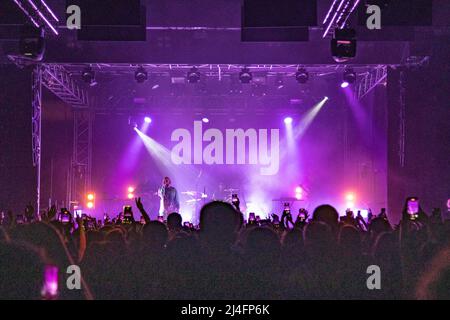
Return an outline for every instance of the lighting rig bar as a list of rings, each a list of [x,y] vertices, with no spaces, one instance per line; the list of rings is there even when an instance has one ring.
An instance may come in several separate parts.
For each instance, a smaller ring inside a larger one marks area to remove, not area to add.
[[[59,19],[53,11],[44,0],[26,0],[10,0],[15,3],[28,18],[34,26],[38,28],[41,26],[45,25],[52,30],[55,35],[58,35],[57,26],[52,23],[59,23]]]
[[[369,70],[358,83],[355,92],[356,98],[359,100],[363,99],[366,95],[372,91],[376,86],[386,81],[387,77],[388,67],[385,65]]]
[[[335,29],[340,29],[344,28],[349,18],[356,8],[360,2],[360,0],[334,0],[329,9],[324,19],[323,24],[325,30],[323,34],[323,38],[333,35]]]
[[[42,71],[42,78],[44,86],[65,102],[75,108],[87,108],[89,105],[89,99],[87,91],[78,85],[76,81],[72,77],[62,66],[55,64],[43,64]]]

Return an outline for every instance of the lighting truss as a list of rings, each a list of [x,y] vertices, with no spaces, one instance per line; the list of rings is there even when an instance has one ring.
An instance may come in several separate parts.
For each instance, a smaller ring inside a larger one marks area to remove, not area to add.
[[[44,86],[65,102],[75,108],[87,108],[89,104],[89,100],[88,96],[87,91],[80,87],[70,74],[63,66],[55,64],[44,64],[43,67],[43,74],[42,74]]]
[[[91,186],[92,164],[92,132],[94,116],[90,110],[75,110],[74,113],[73,138],[74,136],[72,159],[71,163],[69,187],[67,197],[67,203],[71,205],[69,206],[82,204],[82,201],[89,190]]]
[[[96,74],[102,74],[110,76],[121,76],[133,74],[140,65],[150,74],[158,76],[168,76],[174,73],[187,73],[193,66],[188,64],[135,64],[112,63],[108,64],[89,64]],[[294,76],[300,67],[304,67],[311,76],[318,77],[336,73],[343,71],[343,66],[335,64],[310,64],[306,65],[290,64],[254,64],[245,66],[253,73],[263,73],[269,76],[275,76],[279,75],[288,76]],[[220,80],[224,76],[237,75],[244,66],[236,64],[203,64],[195,66],[201,74],[206,77],[216,77]],[[87,64],[77,63],[64,63],[59,65],[64,67],[65,70],[70,73],[81,73]],[[365,72],[379,65],[376,64],[351,64],[352,68],[359,73]]]
[[[356,8],[360,2],[360,0],[333,0],[333,1],[324,19],[323,23],[324,29],[323,38],[326,38],[328,36],[333,35],[335,29],[342,29],[346,24],[349,18]]]
[[[41,126],[42,104],[42,71],[41,66],[37,65],[33,70],[32,77],[32,141],[32,157],[33,165],[36,169],[36,177],[37,181],[36,190],[36,212],[39,219],[40,215],[40,185],[41,163]]]
[[[10,0],[15,3],[28,18],[34,26],[38,27],[45,25],[56,35],[58,35],[57,26],[52,23],[58,23],[59,19],[53,11],[45,1],[46,0]]]
[[[386,81],[387,81],[387,73],[388,67],[385,65],[381,65],[365,73],[362,79],[358,83],[355,92],[356,98],[359,100],[363,99],[366,95],[372,91],[376,86]]]

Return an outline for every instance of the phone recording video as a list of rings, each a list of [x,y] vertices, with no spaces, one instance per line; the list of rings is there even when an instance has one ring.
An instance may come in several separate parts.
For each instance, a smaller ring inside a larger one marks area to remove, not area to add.
[[[304,208],[300,208],[299,211],[298,216],[297,218],[299,222],[305,222],[307,217],[307,210]]]
[[[289,213],[290,213],[290,205],[287,201],[285,204],[284,202],[284,210],[282,211]]]
[[[250,212],[249,215],[249,216],[248,220],[251,221],[255,221],[256,219],[255,213],[254,212]]]
[[[416,197],[411,197],[407,198],[407,212],[411,220],[415,220],[418,218],[419,208],[420,208],[419,199]]]
[[[60,222],[64,224],[70,223],[71,218],[70,213],[66,208],[61,208],[61,211],[59,217]]]
[[[24,215],[20,214],[19,213],[16,217],[16,224],[24,224],[25,222],[25,220]]]
[[[121,221],[125,224],[130,224],[134,222],[132,209],[133,208],[129,205],[123,207],[123,221]]]

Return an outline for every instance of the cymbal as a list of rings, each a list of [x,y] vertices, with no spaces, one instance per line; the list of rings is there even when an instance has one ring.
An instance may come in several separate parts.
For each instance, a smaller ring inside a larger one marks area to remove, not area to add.
[[[208,195],[202,192],[192,191],[184,191],[186,192],[181,192],[181,194],[189,195],[190,196],[195,197],[193,196],[198,196],[202,198],[207,198],[208,196]]]
[[[192,203],[201,201],[203,199],[190,199],[185,201],[187,203]]]
[[[296,201],[305,201],[302,199],[298,199],[294,197],[281,197],[283,198],[273,199],[271,200],[274,201],[278,201],[283,202],[283,201],[287,202]]]

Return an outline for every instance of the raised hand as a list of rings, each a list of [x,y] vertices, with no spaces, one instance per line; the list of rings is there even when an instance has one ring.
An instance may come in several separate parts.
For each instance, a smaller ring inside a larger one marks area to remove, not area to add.
[[[47,217],[48,221],[50,221],[54,220],[54,219],[56,215],[56,206],[54,205],[52,205],[48,212]]]
[[[136,197],[138,198],[135,198],[136,207],[141,211],[145,209],[144,208],[140,197]]]
[[[140,197],[136,197],[138,198],[135,198],[136,207],[138,208],[145,220],[145,221],[147,225],[150,221],[150,218],[146,211],[145,210]]]

